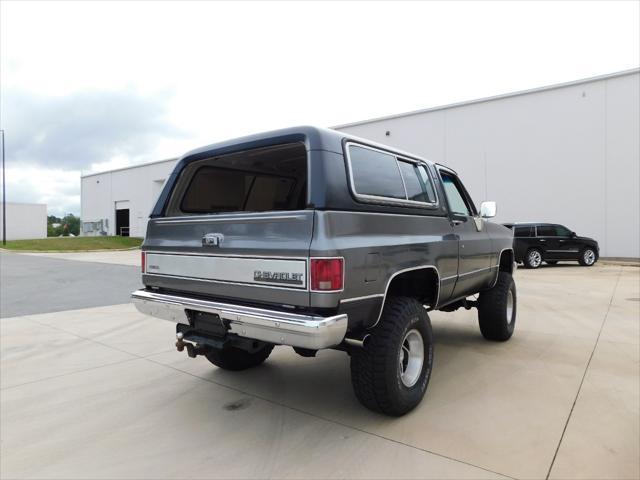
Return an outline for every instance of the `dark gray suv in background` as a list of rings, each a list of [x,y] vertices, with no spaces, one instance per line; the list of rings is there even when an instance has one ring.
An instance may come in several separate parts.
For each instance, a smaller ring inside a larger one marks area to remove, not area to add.
[[[357,397],[367,408],[390,415],[402,415],[418,405],[426,390],[433,363],[433,337],[427,311],[477,307],[481,334],[489,340],[504,341],[512,337],[516,316],[516,289],[512,276],[514,265],[511,230],[485,219],[495,215],[495,203],[485,202],[479,212],[455,171],[399,150],[330,130],[302,127],[266,133],[212,145],[185,154],[169,177],[150,217],[142,253],[142,280],[145,288],[133,293],[133,301],[141,312],[177,323],[177,348],[193,357],[203,355],[217,367],[238,371],[262,364],[276,345],[289,345],[301,356],[314,356],[319,349],[343,350],[351,356],[352,383]]]

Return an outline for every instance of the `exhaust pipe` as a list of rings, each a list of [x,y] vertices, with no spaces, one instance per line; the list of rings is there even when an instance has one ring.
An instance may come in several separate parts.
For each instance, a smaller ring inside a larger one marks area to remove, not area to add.
[[[350,338],[346,337],[343,339],[343,343],[344,343],[351,346],[362,348],[364,348],[368,342],[370,335],[371,334],[366,334],[360,338]]]

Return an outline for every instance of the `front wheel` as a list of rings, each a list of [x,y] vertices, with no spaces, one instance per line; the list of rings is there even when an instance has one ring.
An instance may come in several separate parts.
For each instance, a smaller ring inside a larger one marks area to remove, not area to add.
[[[581,252],[579,260],[580,265],[585,266],[590,266],[594,265],[597,259],[597,255],[593,248],[587,247]]]
[[[499,271],[497,281],[493,288],[480,293],[478,304],[478,316],[480,329],[483,336],[486,340],[501,341],[507,341],[513,334],[515,327],[517,304],[517,300],[515,283],[510,273]]]
[[[380,321],[370,332],[370,340],[364,347],[353,351],[351,355],[351,375],[353,388],[357,398],[363,405],[371,410],[392,416],[401,416],[415,408],[421,401],[426,391],[431,372],[433,360],[433,346],[431,325],[426,311],[419,301],[406,297],[389,297],[386,302]]]

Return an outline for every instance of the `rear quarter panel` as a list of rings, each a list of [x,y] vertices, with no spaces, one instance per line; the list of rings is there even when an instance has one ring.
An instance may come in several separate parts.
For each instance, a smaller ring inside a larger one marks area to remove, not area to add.
[[[440,278],[453,277],[453,281],[442,282],[440,296],[445,299],[453,288],[458,261],[458,243],[447,217],[437,216],[409,215],[338,211],[316,211],[314,233],[309,256],[343,257],[345,262],[344,292],[334,293],[311,293],[311,307],[335,307],[363,297],[371,297],[367,303],[375,313],[370,320],[375,323],[390,279],[398,272],[421,266],[432,266],[436,268]]]

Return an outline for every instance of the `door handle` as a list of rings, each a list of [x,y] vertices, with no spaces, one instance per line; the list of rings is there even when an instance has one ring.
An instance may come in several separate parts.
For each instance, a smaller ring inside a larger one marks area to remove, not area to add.
[[[538,241],[542,242],[546,242],[546,240],[545,239],[541,239]]]
[[[459,225],[463,223],[463,221],[461,220],[452,220],[452,224],[455,225]]]

